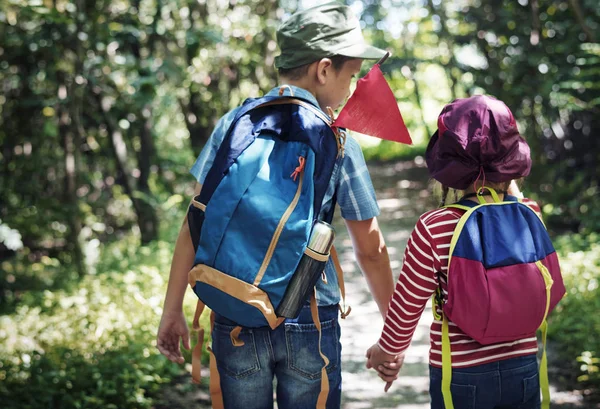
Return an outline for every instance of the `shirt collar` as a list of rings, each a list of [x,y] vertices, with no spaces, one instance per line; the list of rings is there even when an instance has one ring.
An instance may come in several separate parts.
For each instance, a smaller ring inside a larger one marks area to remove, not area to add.
[[[284,85],[284,91],[282,96],[292,96],[290,89],[292,90],[294,96],[305,100],[309,102],[319,109],[321,109],[317,100],[313,94],[306,90],[302,88],[290,85]],[[278,96],[280,91],[281,86],[278,86],[269,91],[265,96]]]

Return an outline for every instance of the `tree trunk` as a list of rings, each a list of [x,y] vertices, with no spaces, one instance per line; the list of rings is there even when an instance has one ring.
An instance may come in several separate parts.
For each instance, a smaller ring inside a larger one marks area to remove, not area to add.
[[[448,63],[442,63],[442,65],[450,83],[451,98],[453,100],[457,98],[457,88],[459,81],[452,72],[452,69],[458,67],[458,63],[456,60],[454,53],[454,44],[446,23],[446,15],[443,2],[440,3],[441,10],[436,10],[432,0],[428,0],[427,5],[432,15],[436,14],[440,17],[441,36],[444,40],[450,52],[450,58]]]
[[[179,101],[180,106],[185,118],[186,126],[190,135],[191,146],[195,156],[199,155],[202,149],[210,137],[211,131],[206,127],[201,124],[201,118],[199,118],[200,108],[196,100],[200,100],[200,94],[190,90],[189,99],[187,102],[181,99]]]
[[[416,70],[416,63],[411,62],[407,64],[411,72],[409,79],[413,81],[415,89],[414,96],[415,94],[415,101],[417,104],[421,116],[421,120],[424,127],[429,138],[432,134],[425,120],[421,98],[421,95],[418,82],[414,74]],[[411,49],[410,52],[404,41],[403,46],[403,50],[406,58],[410,61],[414,59],[414,56]]]
[[[86,269],[81,242],[81,233],[82,227],[78,204],[77,191],[77,181],[78,157],[76,153],[78,149],[75,137],[71,129],[71,119],[68,112],[63,106],[59,106],[58,112],[59,122],[59,129],[65,161],[65,174],[63,196],[63,201],[67,215],[67,222],[69,227],[67,239],[67,246],[73,256],[73,261],[78,273],[79,277],[83,277],[86,273]]]
[[[532,28],[530,36],[530,43],[532,46],[536,46],[540,43],[541,26],[539,14],[539,4],[538,0],[531,0],[532,22]]]
[[[142,244],[146,244],[158,238],[158,231],[159,221],[155,210],[150,202],[146,198],[150,199],[152,196],[148,182],[152,163],[155,158],[155,152],[154,141],[152,135],[152,116],[151,105],[147,104],[142,110],[140,133],[141,148],[138,157],[138,164],[140,171],[140,175],[138,181],[138,190],[142,193],[144,198],[141,199],[139,204],[144,215],[143,219],[137,219],[142,233]]]
[[[202,149],[210,137],[212,130],[211,121],[203,125],[202,117],[209,118],[216,115],[216,111],[214,107],[203,104],[200,92],[190,87],[187,101],[183,99],[179,99],[180,107],[185,118],[186,126],[190,135],[191,146],[195,155],[199,155]],[[188,7],[190,8],[189,23],[193,28],[198,21],[204,26],[208,25],[207,18],[209,13],[206,3],[198,2],[194,0],[188,0]],[[200,48],[198,43],[187,44],[184,47],[183,52],[188,66],[193,65],[193,58],[195,58]],[[218,81],[212,81],[206,88],[214,95],[218,93]],[[193,18],[193,11],[197,11],[199,18],[195,21]]]
[[[138,222],[142,236],[142,244],[146,244],[158,237],[158,231],[159,221],[155,210],[148,199],[152,199],[152,193],[150,190],[148,182],[150,176],[152,163],[156,160],[155,154],[156,150],[152,133],[152,103],[153,93],[149,93],[148,100],[136,113],[139,123],[140,150],[137,154],[138,167],[140,172],[137,184],[137,189],[142,195],[139,206],[144,219],[138,218]],[[143,59],[140,51],[142,46],[138,39],[137,43],[132,44],[132,51],[138,63],[138,74],[140,78],[148,77],[151,74],[141,66]],[[156,11],[152,27],[152,33],[155,33],[158,19],[160,16],[160,9],[161,3],[158,2]],[[154,52],[154,37],[150,36],[148,45],[151,56]],[[139,0],[133,3],[139,9]],[[136,22],[142,26],[141,22]]]
[[[136,189],[133,179],[127,165],[127,148],[122,134],[114,120],[110,114],[110,108],[103,106],[100,94],[96,93],[95,95],[98,105],[102,111],[109,135],[111,151],[115,158],[115,162],[117,166],[117,180],[121,180],[126,193],[132,202],[137,218],[137,222],[140,229],[141,239],[142,244],[147,244],[157,238],[157,218],[155,210],[148,201],[141,197],[143,193]]]
[[[421,120],[425,129],[429,138],[432,134],[425,120],[422,103],[421,100],[421,94],[419,90],[419,85],[417,80],[413,75],[412,79],[414,83],[415,89],[415,99],[421,115]]]
[[[586,24],[585,20],[585,16],[583,11],[578,1],[579,0],[569,0],[571,7],[579,24],[586,35],[588,41],[592,43],[596,43],[596,37],[594,33],[590,27]]]

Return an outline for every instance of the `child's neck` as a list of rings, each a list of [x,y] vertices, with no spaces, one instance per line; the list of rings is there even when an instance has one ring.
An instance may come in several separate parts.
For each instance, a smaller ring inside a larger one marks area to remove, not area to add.
[[[322,104],[318,96],[319,95],[318,90],[318,84],[311,80],[309,76],[305,76],[305,77],[295,80],[288,79],[284,77],[280,77],[280,82],[279,86],[284,85],[288,85],[304,89],[312,94],[318,102],[319,106],[323,112],[327,112],[326,110],[326,106],[322,105]]]
[[[279,86],[283,85],[287,85],[292,86],[303,89],[311,93],[316,99],[316,92],[313,85],[310,80],[306,77],[297,80],[293,80],[281,77],[279,82],[280,82]]]

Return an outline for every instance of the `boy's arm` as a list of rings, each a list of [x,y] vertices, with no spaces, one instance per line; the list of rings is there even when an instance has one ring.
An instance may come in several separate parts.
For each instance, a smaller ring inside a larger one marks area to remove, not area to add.
[[[184,348],[189,349],[189,330],[183,312],[183,301],[188,282],[188,274],[193,265],[195,253],[190,237],[189,227],[186,214],[176,242],[172,260],[167,290],[163,307],[163,311],[157,337],[157,345],[160,352],[172,361],[178,363],[183,363],[184,360],[180,350],[180,341],[183,341]],[[201,185],[197,183],[195,190],[195,195],[200,193]]]
[[[354,252],[358,263],[363,272],[369,286],[370,291],[375,300],[382,315],[385,318],[390,300],[394,290],[394,285],[388,252],[384,239],[375,217],[363,221],[350,220],[344,220],[353,243]]]

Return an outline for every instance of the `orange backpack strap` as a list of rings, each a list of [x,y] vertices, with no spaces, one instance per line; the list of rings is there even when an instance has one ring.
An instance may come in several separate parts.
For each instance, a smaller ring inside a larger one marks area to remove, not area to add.
[[[341,302],[339,307],[341,314],[341,318],[344,319],[350,314],[351,310],[350,306],[346,307],[345,296],[345,285],[344,281],[343,272],[341,266],[335,246],[332,246],[330,252],[331,258],[334,264],[335,269],[337,274],[338,284],[340,290],[341,298]]]
[[[204,341],[204,329],[200,327],[200,317],[206,305],[199,300],[197,304],[192,325],[193,331],[198,333],[198,339],[192,353],[192,377],[194,383],[199,384],[201,380],[201,360]],[[211,399],[213,409],[224,409],[222,393],[220,383],[220,378],[214,354],[210,345],[208,345],[207,350],[210,355],[210,379],[209,388]],[[210,320],[211,334],[214,327],[214,319],[215,314],[211,310]]]
[[[200,326],[200,317],[205,307],[205,304],[199,300],[197,304],[192,324],[192,330],[198,334],[197,338],[197,342],[192,352],[192,377],[194,383],[199,384],[201,380],[201,359],[204,341],[204,330]]]
[[[209,392],[211,397],[212,409],[224,409],[223,397],[220,382],[220,377],[217,366],[216,359],[212,350],[211,346],[208,346],[207,349],[210,354],[210,377]],[[215,313],[211,311],[210,321],[211,325],[211,335],[214,325],[215,317]]]
[[[329,381],[327,373],[327,365],[329,364],[329,360],[323,353],[321,349],[321,340],[322,338],[321,325],[318,313],[318,309],[316,299],[316,287],[311,296],[310,303],[311,313],[313,321],[318,331],[319,335],[319,353],[324,363],[321,373],[321,390],[319,394],[317,402],[316,409],[325,409],[328,395],[329,391]]]

